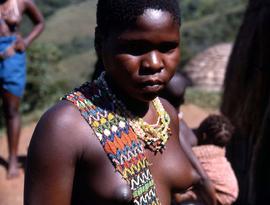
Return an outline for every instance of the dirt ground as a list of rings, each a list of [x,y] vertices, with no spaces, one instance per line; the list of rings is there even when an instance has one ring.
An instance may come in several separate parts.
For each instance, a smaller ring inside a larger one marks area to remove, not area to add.
[[[20,175],[18,178],[10,180],[6,180],[6,173],[7,161],[6,163],[7,155],[7,140],[6,136],[0,136],[0,205],[23,205],[23,192],[24,174],[25,162],[27,150],[33,131],[35,127],[36,123],[33,122],[27,126],[22,128],[19,149],[19,159],[22,167],[20,170]],[[187,123],[190,127],[196,127],[208,114],[212,112],[212,111],[202,109],[194,105],[185,105],[181,107],[181,110],[184,114],[184,118]]]

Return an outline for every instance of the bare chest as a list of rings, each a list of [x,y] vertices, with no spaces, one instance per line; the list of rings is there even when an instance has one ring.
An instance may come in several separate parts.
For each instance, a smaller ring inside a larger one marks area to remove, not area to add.
[[[84,162],[78,167],[75,179],[75,190],[78,190],[74,194],[74,202],[79,198],[86,201],[79,204],[86,204],[95,201],[95,204],[131,204],[132,194],[130,189],[127,183],[115,169],[98,141],[97,141],[95,145],[98,150],[95,153],[95,157],[92,152],[86,153]],[[155,154],[146,150],[145,153],[147,158],[150,163],[150,171],[153,177],[157,192],[158,197],[162,204],[163,205],[169,205],[171,193],[177,190],[184,190],[193,184],[193,170],[190,165],[183,152],[178,141],[173,139],[170,139],[167,144],[167,149],[162,153]],[[78,185],[76,188],[76,180]],[[91,150],[89,146],[89,150]]]
[[[21,3],[17,0],[8,0],[0,5],[0,29],[2,30],[10,28],[14,28],[18,26],[22,19],[22,7]]]

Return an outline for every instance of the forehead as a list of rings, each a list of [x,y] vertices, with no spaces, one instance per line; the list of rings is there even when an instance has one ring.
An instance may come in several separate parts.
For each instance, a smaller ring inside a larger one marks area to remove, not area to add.
[[[165,27],[169,27],[177,25],[177,24],[173,17],[169,12],[155,9],[146,9],[143,14],[138,17],[136,23],[137,26],[140,27],[149,28],[153,27],[156,29],[162,29]]]
[[[179,24],[175,21],[173,17],[169,12],[155,9],[146,9],[142,15],[138,16],[135,22],[124,29],[115,33],[118,39],[128,40],[132,40],[132,39],[136,40],[143,39],[147,40],[147,38],[151,38],[151,40],[155,40],[153,38],[158,37],[155,39],[159,39],[161,37],[164,39],[168,39],[168,41],[172,40],[174,41],[178,40],[179,36]]]

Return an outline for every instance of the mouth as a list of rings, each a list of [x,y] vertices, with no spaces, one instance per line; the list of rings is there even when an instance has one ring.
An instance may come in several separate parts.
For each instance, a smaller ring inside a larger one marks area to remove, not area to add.
[[[162,88],[163,90],[164,84],[162,81],[156,80],[149,80],[147,81],[146,81],[141,84],[141,88],[143,91],[150,92],[159,92]]]

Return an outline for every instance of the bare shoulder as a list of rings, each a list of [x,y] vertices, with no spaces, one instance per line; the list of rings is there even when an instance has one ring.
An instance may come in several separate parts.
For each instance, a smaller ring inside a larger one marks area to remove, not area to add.
[[[81,155],[83,151],[83,146],[88,137],[91,133],[91,129],[84,119],[82,117],[78,109],[71,103],[67,101],[61,101],[51,108],[42,116],[37,125],[34,132],[30,145],[30,153],[33,152],[42,154],[46,152],[69,157],[67,156],[73,157]]]
[[[82,158],[84,159],[86,149],[95,150],[95,145],[87,142],[91,141],[91,134],[93,134],[90,127],[81,115],[79,111],[71,102],[65,101],[61,101],[51,108],[42,116],[37,125],[33,134],[28,151],[25,181],[25,204],[71,204],[70,199],[71,199],[74,177],[78,162],[82,162]],[[89,161],[87,162],[92,162],[93,158],[88,157]]]

